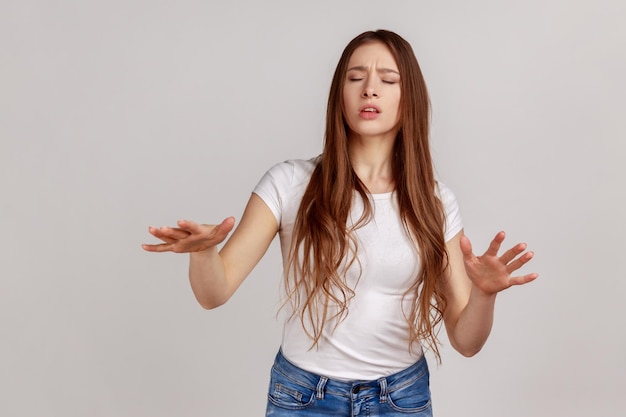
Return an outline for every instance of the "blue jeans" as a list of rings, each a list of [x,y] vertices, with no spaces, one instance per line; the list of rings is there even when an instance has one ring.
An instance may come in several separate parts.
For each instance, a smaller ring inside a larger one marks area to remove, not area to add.
[[[291,416],[304,417],[333,416],[337,417],[376,416],[394,417],[412,415],[410,416],[432,417],[432,411],[429,384],[429,372],[426,360],[423,356],[419,361],[410,367],[397,373],[371,381],[338,381],[306,371],[289,362],[279,351],[276,357],[271,373],[266,416],[279,417]]]

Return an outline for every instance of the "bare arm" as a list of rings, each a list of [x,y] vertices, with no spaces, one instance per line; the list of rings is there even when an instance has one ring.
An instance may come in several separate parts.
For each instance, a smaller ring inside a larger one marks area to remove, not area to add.
[[[230,217],[218,225],[200,225],[187,220],[180,220],[176,228],[165,227],[149,229],[150,233],[165,242],[157,245],[142,245],[145,250],[153,252],[163,252],[190,253],[189,277],[193,292],[200,304],[208,309],[217,307],[227,302],[265,253],[278,230],[278,224],[272,212],[256,194],[251,195],[239,225],[220,251],[217,250],[217,245],[224,241],[234,225],[234,218]]]
[[[512,277],[511,274],[533,258],[533,252],[524,252],[527,245],[520,243],[498,256],[498,252],[505,236],[504,232],[499,232],[491,243],[487,251],[481,256],[475,256],[468,238],[461,231],[446,244],[449,257],[449,266],[445,274],[448,304],[444,314],[444,320],[449,339],[453,347],[465,356],[472,356],[480,350],[489,336],[493,322],[495,302],[497,293],[514,285],[521,285],[536,279],[538,274],[534,273]]]

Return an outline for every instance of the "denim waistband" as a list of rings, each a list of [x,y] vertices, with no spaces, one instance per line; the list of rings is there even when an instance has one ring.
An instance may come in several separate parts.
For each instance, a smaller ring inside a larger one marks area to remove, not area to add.
[[[274,369],[285,377],[291,380],[295,383],[305,386],[317,392],[317,398],[323,398],[324,391],[336,395],[350,397],[361,393],[378,394],[382,398],[387,396],[387,394],[412,383],[423,376],[428,373],[428,366],[424,355],[414,364],[407,368],[396,373],[373,380],[365,380],[343,381],[331,379],[324,376],[315,374],[300,368],[287,360],[279,349],[274,362]]]

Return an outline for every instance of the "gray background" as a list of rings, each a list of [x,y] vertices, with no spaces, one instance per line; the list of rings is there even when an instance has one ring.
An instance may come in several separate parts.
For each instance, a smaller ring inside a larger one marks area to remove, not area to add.
[[[493,333],[484,350],[472,359],[461,358],[443,339],[443,366],[431,361],[436,416],[623,416],[624,358],[624,184],[626,5],[624,1],[344,1],[85,1],[1,0],[0,5],[0,215],[0,414],[4,416],[262,416],[269,370],[280,340],[280,325],[275,320],[281,263],[276,243],[227,306],[206,312],[195,303],[186,278],[187,255],[143,253],[139,244],[151,241],[146,226],[169,224],[182,217],[212,224],[231,214],[239,217],[251,190],[266,169],[283,159],[312,157],[321,151],[325,105],[331,74],[345,44],[364,29],[389,28],[411,41],[424,71],[433,104],[432,139],[438,175],[458,195],[468,234],[481,252],[498,229],[507,230],[510,244],[524,239],[537,254],[530,270],[542,274],[537,282],[500,294]]]

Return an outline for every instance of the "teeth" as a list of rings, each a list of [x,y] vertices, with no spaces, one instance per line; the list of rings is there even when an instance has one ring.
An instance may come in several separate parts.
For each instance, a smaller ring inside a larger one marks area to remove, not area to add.
[[[362,111],[369,112],[376,112],[376,109],[372,108],[367,108]]]

